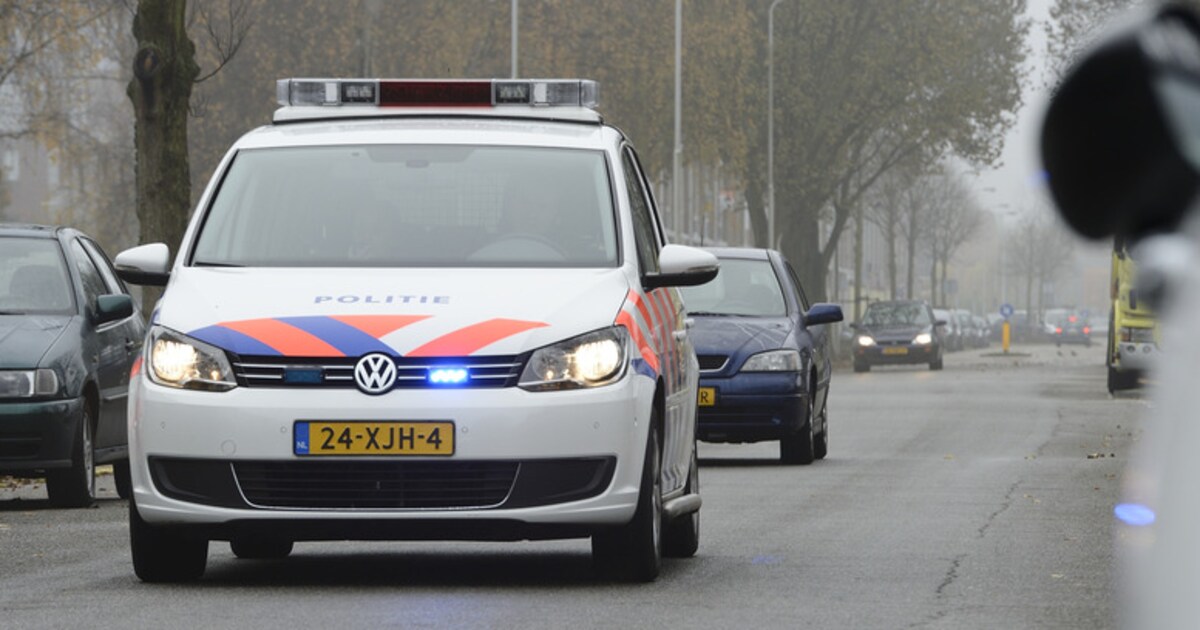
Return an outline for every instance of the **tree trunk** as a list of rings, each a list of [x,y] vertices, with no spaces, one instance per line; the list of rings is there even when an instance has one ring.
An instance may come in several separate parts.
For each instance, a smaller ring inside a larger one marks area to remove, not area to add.
[[[896,259],[896,240],[897,236],[896,232],[895,221],[889,223],[887,231],[888,250],[889,295],[891,300],[897,300],[897,271],[898,263]]]
[[[854,210],[855,230],[854,265],[854,289],[853,293],[854,299],[853,309],[854,317],[853,321],[860,321],[862,312],[862,286],[863,282],[862,273],[864,250],[864,223],[863,210],[861,205]]]
[[[127,86],[127,93],[135,111],[136,187],[136,208],[140,226],[139,243],[165,242],[176,254],[185,230],[191,205],[190,175],[188,151],[188,122],[190,95],[199,70],[194,58],[194,46],[186,32],[186,0],[139,0],[133,23],[133,33],[139,47],[134,60],[134,77]],[[150,310],[158,295],[157,291],[146,291],[143,308]]]
[[[938,281],[938,264],[937,266],[938,257],[935,250],[931,258],[931,275],[930,298],[930,304],[936,308],[940,307],[940,303],[938,300],[937,279]]]
[[[907,249],[906,290],[906,299],[915,299],[915,292],[914,288],[915,280],[915,257],[917,236],[915,220],[909,228],[909,234],[906,244]]]

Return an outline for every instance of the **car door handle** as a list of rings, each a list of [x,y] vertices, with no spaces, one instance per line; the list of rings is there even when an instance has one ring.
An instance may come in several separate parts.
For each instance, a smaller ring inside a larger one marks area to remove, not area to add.
[[[677,330],[672,333],[673,337],[677,340],[682,340],[686,339],[688,334],[686,330]]]

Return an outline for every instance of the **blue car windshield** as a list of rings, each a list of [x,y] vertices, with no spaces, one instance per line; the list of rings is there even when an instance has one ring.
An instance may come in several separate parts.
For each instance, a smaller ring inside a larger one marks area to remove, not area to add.
[[[714,280],[704,285],[680,288],[687,310],[691,313],[717,315],[760,316],[785,316],[787,311],[780,283],[769,261],[722,258],[720,262],[720,271]]]
[[[864,315],[862,323],[867,326],[928,326],[932,324],[928,312],[924,304],[917,302],[878,302],[869,305]]]
[[[0,237],[0,314],[63,314],[71,312],[75,306],[68,273],[58,241],[44,238],[12,237]]]

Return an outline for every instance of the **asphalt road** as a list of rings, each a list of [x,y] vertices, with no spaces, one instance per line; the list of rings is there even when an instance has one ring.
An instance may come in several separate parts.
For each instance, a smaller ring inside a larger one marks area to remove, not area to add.
[[[211,543],[208,571],[201,582],[181,586],[144,585],[134,577],[129,559],[125,502],[117,499],[109,476],[101,479],[102,499],[94,510],[55,510],[46,505],[43,485],[0,480],[0,628],[141,627],[434,627],[973,628],[1105,628],[1115,626],[1111,510],[1118,493],[1122,469],[1146,406],[1140,394],[1111,398],[1105,391],[1101,349],[1040,347],[1024,357],[986,357],[981,350],[948,355],[944,372],[902,367],[834,375],[829,459],[804,468],[777,465],[777,444],[701,445],[703,498],[701,548],[695,559],[667,561],[659,581],[649,585],[613,584],[593,578],[587,541],[520,543],[301,543],[286,561],[238,561],[224,543]]]

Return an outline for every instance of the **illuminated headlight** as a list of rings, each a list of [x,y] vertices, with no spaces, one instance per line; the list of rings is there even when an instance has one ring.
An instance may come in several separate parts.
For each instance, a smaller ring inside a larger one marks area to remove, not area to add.
[[[927,345],[932,343],[932,335],[929,333],[919,333],[913,340],[913,345]]]
[[[56,395],[59,390],[59,382],[56,374],[52,369],[44,369],[13,371],[0,371],[0,399],[11,398],[27,398]]]
[[[156,326],[150,333],[149,367],[147,371],[152,381],[161,385],[177,388],[212,391],[226,391],[236,387],[236,381],[224,351],[208,344],[162,327]]]
[[[745,372],[788,371],[799,371],[801,367],[800,356],[796,350],[774,350],[753,355],[744,364],[740,371]]]
[[[876,342],[873,338],[869,336],[864,335],[858,337],[857,340],[858,345],[865,347],[874,346]]]
[[[627,365],[626,352],[628,334],[624,327],[616,326],[576,337],[535,351],[527,363],[518,384],[523,389],[534,391],[545,391],[586,388],[604,385],[617,381],[623,376]]]

